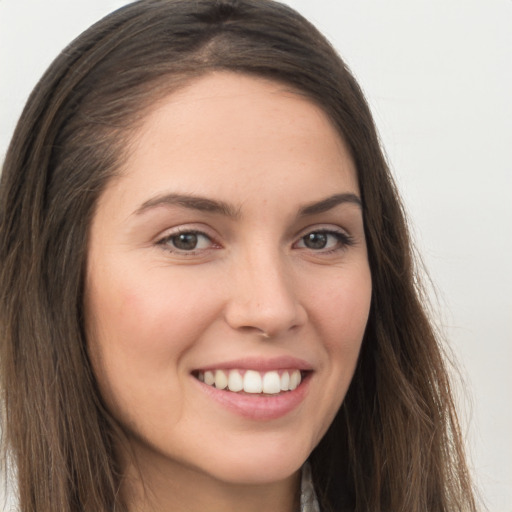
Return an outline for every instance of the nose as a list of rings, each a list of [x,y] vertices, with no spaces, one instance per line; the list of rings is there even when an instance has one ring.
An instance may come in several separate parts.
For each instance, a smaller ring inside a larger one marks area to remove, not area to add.
[[[233,329],[262,335],[266,337],[277,337],[303,325],[307,319],[307,312],[299,299],[293,277],[288,266],[278,254],[260,251],[248,256],[232,270],[230,295],[225,312],[226,321]]]

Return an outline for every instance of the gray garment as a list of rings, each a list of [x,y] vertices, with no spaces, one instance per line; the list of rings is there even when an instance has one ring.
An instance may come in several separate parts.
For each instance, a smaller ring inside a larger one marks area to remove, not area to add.
[[[302,469],[301,485],[300,506],[300,512],[320,512],[319,506],[314,488],[312,477],[311,468],[308,462],[306,462]]]

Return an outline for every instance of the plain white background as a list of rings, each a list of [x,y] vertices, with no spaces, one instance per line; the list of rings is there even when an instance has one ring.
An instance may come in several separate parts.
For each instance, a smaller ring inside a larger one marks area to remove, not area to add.
[[[473,472],[485,506],[492,512],[512,512],[512,327],[512,270],[512,0],[358,0],[288,0],[324,32],[349,65],[367,94],[392,168],[409,211],[415,239],[434,284],[437,320],[458,360],[465,381],[457,389]],[[0,0],[0,159],[4,154],[14,127],[29,92],[54,57],[74,37],[106,13],[128,2],[116,0]]]

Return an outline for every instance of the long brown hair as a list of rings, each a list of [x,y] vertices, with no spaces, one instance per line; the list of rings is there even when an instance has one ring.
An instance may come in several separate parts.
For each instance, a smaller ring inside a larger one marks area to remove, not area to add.
[[[341,59],[318,31],[289,7],[267,0],[142,0],[120,9],[90,28],[61,53],[33,91],[16,129],[6,157],[0,189],[0,362],[4,434],[17,471],[21,512],[106,512],[126,510],[119,492],[122,470],[115,455],[119,434],[98,392],[86,351],[82,304],[88,231],[99,195],[130,153],[130,135],[155,101],[206,72],[223,69],[262,76],[286,83],[318,103],[336,125],[351,150],[358,171],[373,287],[371,311],[355,376],[338,415],[311,457],[317,491],[324,511],[435,512],[476,511],[447,374],[439,343],[427,314],[412,253],[405,216],[380,147],[373,121],[360,88]]]

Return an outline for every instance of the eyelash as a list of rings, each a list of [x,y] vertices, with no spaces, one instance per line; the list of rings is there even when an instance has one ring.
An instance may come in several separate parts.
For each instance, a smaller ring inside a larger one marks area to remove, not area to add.
[[[307,236],[312,235],[324,235],[331,236],[335,238],[337,242],[335,246],[331,249],[326,250],[322,249],[316,250],[305,247],[304,249],[309,249],[316,253],[326,255],[334,253],[345,249],[350,246],[354,245],[354,239],[348,234],[344,232],[331,229],[320,228],[309,231],[299,238],[299,241],[295,243],[304,242]]]
[[[157,241],[156,245],[161,246],[168,252],[172,254],[176,254],[186,256],[194,256],[203,251],[218,247],[210,236],[202,231],[193,229],[186,229],[182,228],[168,235]],[[355,244],[352,236],[344,232],[330,229],[314,229],[307,232],[298,239],[294,246],[301,242],[304,243],[307,236],[314,235],[322,235],[333,236],[337,242],[335,246],[331,249],[325,250],[321,248],[317,250],[306,247],[300,247],[300,249],[309,250],[315,253],[325,255],[331,254],[345,249]],[[187,250],[171,247],[172,240],[182,235],[194,235],[198,237],[204,237],[209,240],[210,246],[206,248],[195,249]]]
[[[193,229],[189,229],[181,228],[157,241],[157,245],[161,246],[168,252],[172,254],[176,254],[186,256],[195,256],[200,252],[211,248],[195,250],[185,250],[174,247],[173,248],[170,244],[173,240],[182,235],[195,235],[199,237],[204,237],[209,240],[210,244],[215,245],[215,243],[210,236],[202,231]]]

